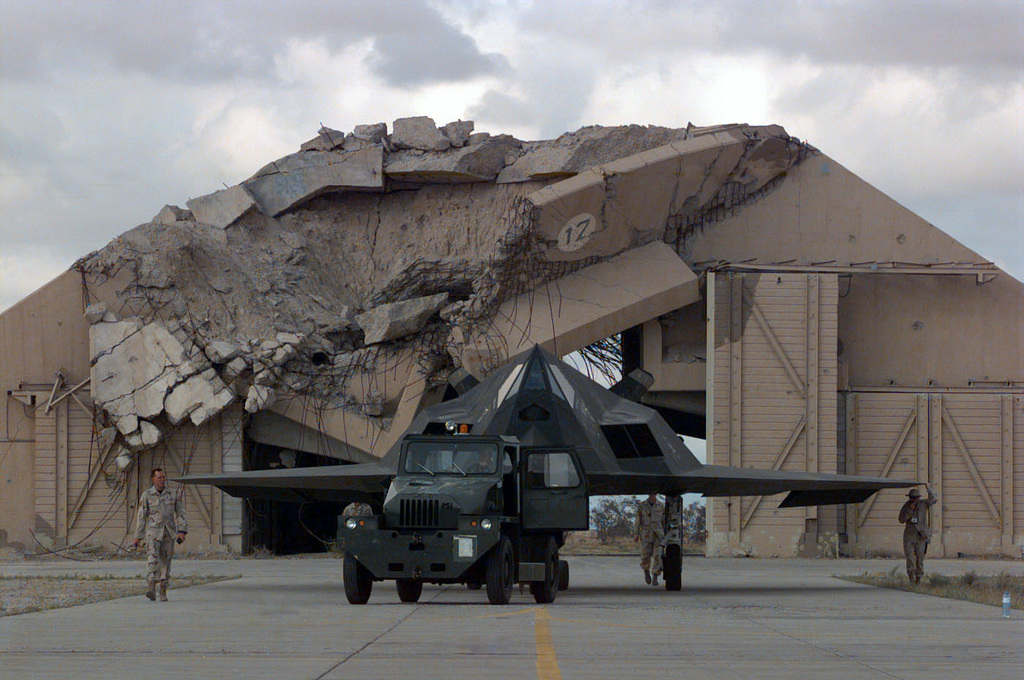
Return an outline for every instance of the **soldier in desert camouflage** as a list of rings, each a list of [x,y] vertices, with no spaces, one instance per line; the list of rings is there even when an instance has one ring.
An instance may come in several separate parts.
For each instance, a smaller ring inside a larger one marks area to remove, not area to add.
[[[928,485],[928,499],[922,499],[920,492],[916,489],[912,489],[908,494],[908,500],[901,508],[898,519],[900,523],[905,525],[903,541],[906,560],[906,569],[910,583],[915,584],[920,583],[923,572],[923,564],[931,534],[928,522],[928,509],[939,501]]]
[[[167,601],[166,591],[169,579],[171,562],[174,552],[174,542],[182,543],[187,533],[187,526],[182,503],[176,494],[166,489],[166,476],[162,468],[155,468],[151,474],[152,486],[143,493],[140,499],[136,517],[135,539],[133,545],[136,549],[144,538],[147,543],[148,556],[146,597],[152,600]]]
[[[664,520],[665,506],[657,499],[657,494],[652,492],[645,501],[638,502],[634,536],[636,541],[640,543],[641,553],[641,567],[644,571],[645,581],[649,584],[657,586],[659,576],[662,572],[662,550],[664,539]]]

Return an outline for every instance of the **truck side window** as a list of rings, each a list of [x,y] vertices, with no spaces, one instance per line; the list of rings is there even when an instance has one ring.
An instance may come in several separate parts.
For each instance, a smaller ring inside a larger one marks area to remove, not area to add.
[[[580,485],[580,479],[578,471],[569,453],[565,452],[539,452],[530,454],[526,477],[529,488],[571,488]]]
[[[502,469],[502,474],[509,474],[513,472],[514,468],[512,460],[513,449],[509,448],[505,448],[502,459],[503,460]]]

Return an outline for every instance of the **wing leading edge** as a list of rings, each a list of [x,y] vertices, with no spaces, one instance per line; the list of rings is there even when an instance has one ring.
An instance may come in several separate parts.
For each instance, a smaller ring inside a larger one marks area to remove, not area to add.
[[[621,472],[588,475],[591,493],[595,495],[638,494],[653,491],[669,494],[695,493],[708,497],[768,495],[791,492],[781,503],[779,507],[797,507],[861,502],[883,488],[903,488],[915,486],[918,482],[877,477],[766,470],[710,465],[704,465],[698,469],[678,474],[653,474]]]
[[[328,501],[344,503],[356,501],[372,503],[381,501],[394,474],[394,470],[379,464],[364,464],[249,471],[244,472],[188,475],[176,481],[188,484],[210,484],[235,497],[252,497],[293,502]]]

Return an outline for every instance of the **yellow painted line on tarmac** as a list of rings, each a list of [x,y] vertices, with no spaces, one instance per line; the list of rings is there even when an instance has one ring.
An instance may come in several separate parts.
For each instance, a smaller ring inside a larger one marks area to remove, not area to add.
[[[537,676],[538,680],[561,680],[561,675],[553,645],[550,628],[550,622],[551,618],[546,608],[539,607],[535,611],[535,633],[537,653],[536,660]]]

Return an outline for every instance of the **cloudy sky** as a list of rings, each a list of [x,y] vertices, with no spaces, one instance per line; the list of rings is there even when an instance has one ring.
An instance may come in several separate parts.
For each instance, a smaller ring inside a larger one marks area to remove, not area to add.
[[[337,129],[413,115],[429,115],[439,123],[472,118],[478,131],[507,132],[525,139],[549,138],[584,125],[774,123],[810,142],[889,195],[1021,279],[1024,273],[1024,0],[789,2],[773,0],[492,1],[280,0],[0,0],[0,311],[120,233],[151,218],[160,208],[237,183],[315,135],[321,123]]]

